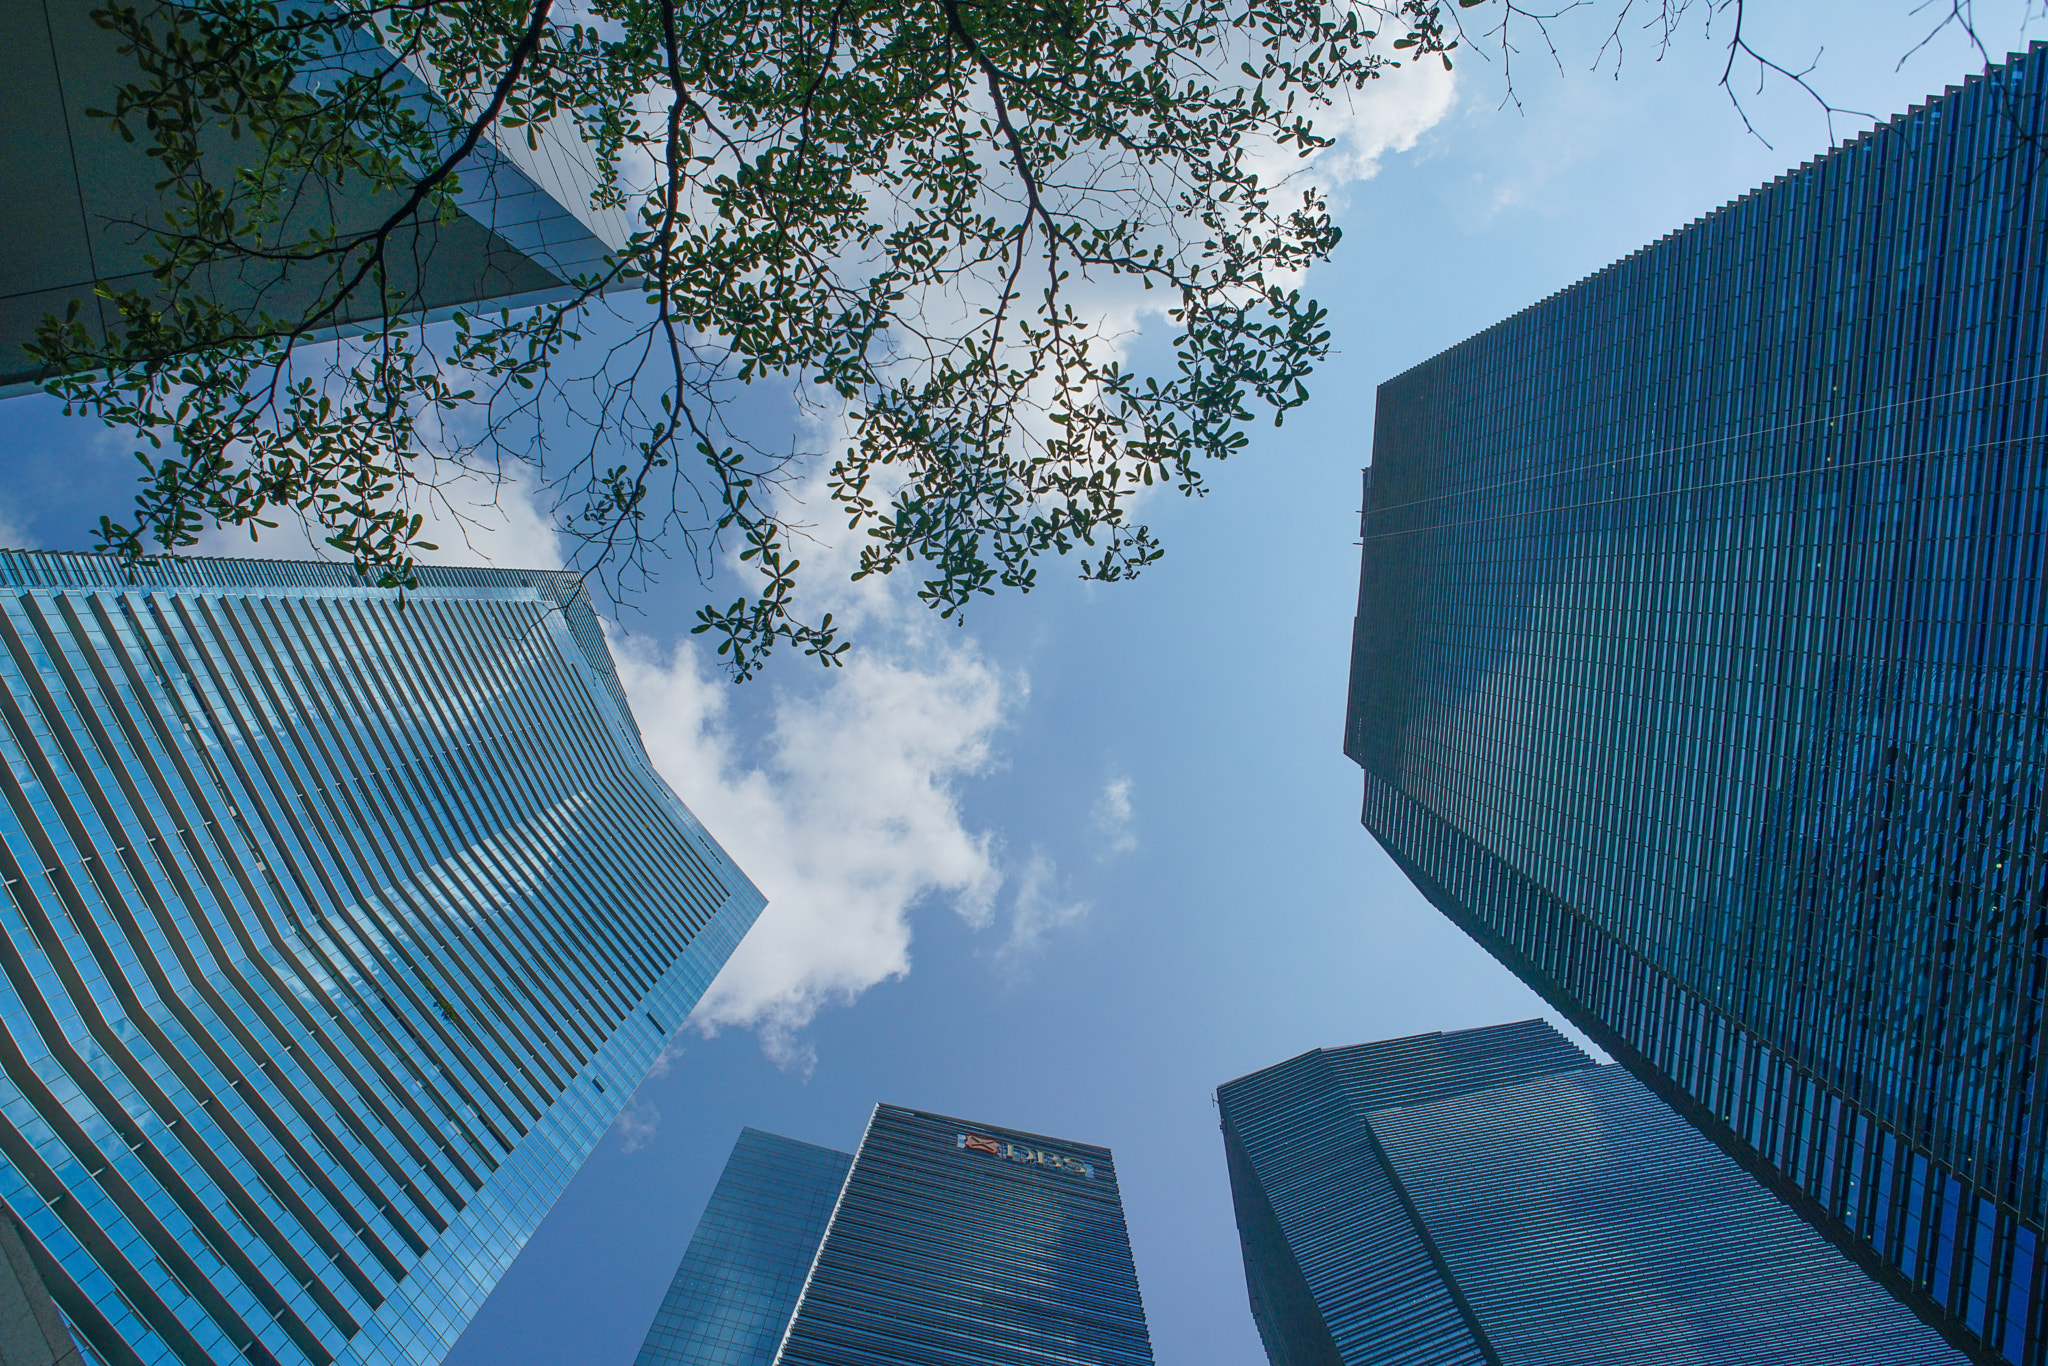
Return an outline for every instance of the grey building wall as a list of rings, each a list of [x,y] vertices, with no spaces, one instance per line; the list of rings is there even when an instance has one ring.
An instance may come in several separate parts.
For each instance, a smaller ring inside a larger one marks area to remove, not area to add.
[[[91,20],[92,5],[61,0],[0,0],[0,102],[10,131],[0,151],[0,395],[29,388],[36,368],[21,348],[47,314],[61,315],[77,299],[89,326],[104,329],[116,315],[93,295],[96,280],[118,291],[151,288],[147,256],[163,217],[160,165],[87,110],[110,108],[119,85],[139,79],[137,66],[119,53],[117,39]],[[600,267],[607,250],[623,245],[632,228],[624,211],[591,208],[595,161],[573,132],[547,125],[531,150],[522,136],[489,137],[462,172],[461,214],[453,221],[401,230],[388,253],[392,284],[404,300],[400,313],[434,315],[462,306],[519,306],[567,296],[569,282]],[[295,275],[252,263],[213,279],[216,299],[288,318],[317,298],[328,277],[300,266]],[[328,191],[311,197],[341,231],[362,231],[380,223],[402,203],[402,196]],[[370,297],[350,304],[332,322],[341,329],[373,319],[382,302]],[[232,164],[225,154],[217,173],[226,177]]]

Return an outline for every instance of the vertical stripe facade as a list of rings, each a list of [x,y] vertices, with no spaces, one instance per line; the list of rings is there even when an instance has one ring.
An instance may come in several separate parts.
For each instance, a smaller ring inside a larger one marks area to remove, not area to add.
[[[581,582],[565,573],[429,569],[402,599],[334,565],[195,560],[138,568],[91,556],[0,554],[0,1010],[0,1193],[56,1303],[103,1365],[438,1363],[761,909],[762,899],[649,765]]]
[[[2041,1027],[2048,996],[2048,181],[2048,54],[2038,45],[1382,386],[1363,522],[1364,555],[1345,749],[1365,770],[1364,824],[1441,909],[1902,1299],[1982,1363],[2048,1364],[2048,1091],[2041,1074]]]
[[[1964,1359],[1619,1067],[1595,1067],[1545,1024],[1533,1022],[1313,1052],[1218,1089],[1255,1314],[1275,1366],[1314,1361],[1361,1366],[1786,1366],[1948,1366]]]
[[[746,1128],[732,1150],[634,1366],[770,1366],[780,1345],[853,1160],[849,1154]]]
[[[746,1129],[730,1157],[635,1366],[1150,1366],[1152,1358],[1112,1157],[1107,1149],[880,1104],[856,1156]]]
[[[1537,1021],[1493,1029],[1429,1035],[1337,1050],[1318,1050],[1219,1087],[1217,1096],[1254,1317],[1273,1366],[1499,1366],[1487,1354],[1469,1304],[1461,1299],[1363,1115],[1380,1106],[1416,1102],[1590,1064],[1570,1045]]]
[[[1148,1366],[1153,1358],[1110,1150],[881,1104],[871,1120],[775,1361],[782,1366]]]

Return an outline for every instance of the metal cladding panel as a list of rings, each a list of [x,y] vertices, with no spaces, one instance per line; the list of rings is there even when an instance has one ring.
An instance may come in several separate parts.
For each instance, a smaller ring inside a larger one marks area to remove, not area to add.
[[[1249,1305],[1271,1366],[1336,1366],[1342,1359],[1269,1199],[1239,1138],[1227,1119],[1222,1123],[1227,1165],[1246,1276]]]
[[[784,1366],[1146,1366],[1153,1360],[1111,1154],[1107,1149],[885,1105],[873,1116],[777,1361]]]
[[[1254,1308],[1274,1366],[1451,1366],[1836,1366],[1939,1366],[1962,1358],[1618,1067],[1596,1067],[1545,1023],[1533,1022],[1309,1053],[1218,1089]]]
[[[1436,1033],[1307,1054],[1226,1084],[1217,1090],[1227,1147],[1243,1152],[1230,1169],[1254,1313],[1275,1366],[1327,1361],[1330,1353],[1351,1366],[1449,1366],[1488,1361],[1473,1326],[1364,1120],[1368,1110],[1389,1104],[1419,1103],[1549,1072],[1591,1066],[1585,1056],[1539,1020],[1448,1034]]]
[[[1528,1020],[1501,1025],[1319,1050],[1333,1082],[1355,1114],[1392,1105],[1416,1103],[1489,1088],[1531,1076],[1592,1066],[1590,1059],[1543,1020]]]
[[[1345,747],[1365,770],[1364,824],[1436,904],[1705,1133],[1979,1362],[2048,1363],[2048,1082],[2040,1038],[2048,996],[2048,337],[2048,51],[2038,45],[1397,378],[1380,388]]]
[[[648,765],[573,575],[432,570],[402,599],[333,566],[197,560],[134,568],[91,556],[0,555],[0,1184],[35,1266],[62,1312],[105,1363],[438,1363],[758,913],[763,901]]]
[[[745,1128],[736,1143],[634,1366],[767,1366],[775,1357],[853,1159],[852,1155]]]
[[[1946,1366],[1964,1359],[1618,1066],[1555,1073],[1505,1087],[1370,1114],[1367,1122],[1503,1366]]]

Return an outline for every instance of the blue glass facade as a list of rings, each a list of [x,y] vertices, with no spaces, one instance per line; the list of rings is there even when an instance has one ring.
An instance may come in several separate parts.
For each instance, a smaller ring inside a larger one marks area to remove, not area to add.
[[[2048,1103],[2040,1044],[2048,987],[2048,296],[2048,178],[2041,174],[2048,54],[2037,46],[1381,386],[1363,522],[1364,555],[1345,749],[1365,770],[1364,823],[1435,904],[1833,1241],[1980,1362],[2047,1363]]]
[[[737,1141],[634,1366],[771,1366],[782,1340],[853,1159],[851,1155],[746,1128]]]
[[[636,1366],[1068,1366],[1150,1366],[1152,1355],[1111,1154],[1107,1149],[880,1104],[854,1157],[746,1130],[733,1153]]]
[[[438,1363],[762,907],[759,895],[652,770],[576,575],[432,569],[403,601],[334,565],[194,560],[131,570],[95,556],[0,554],[0,1053],[0,1192],[54,1301],[104,1366]]]
[[[1055,1362],[1107,1366],[1150,1366],[1152,1355],[1112,1158],[1109,1150],[882,1104],[876,1108],[778,1359],[779,1366],[1042,1366]]]
[[[1945,1366],[1965,1360],[1619,1067],[1595,1067],[1544,1023],[1532,1022],[1313,1052],[1220,1087],[1218,1097],[1254,1315],[1274,1366]]]

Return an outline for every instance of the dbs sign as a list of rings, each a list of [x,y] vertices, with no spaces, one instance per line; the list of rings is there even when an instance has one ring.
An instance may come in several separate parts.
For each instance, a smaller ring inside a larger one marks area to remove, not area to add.
[[[956,1138],[956,1148],[985,1154],[1021,1164],[1035,1165],[1090,1179],[1094,1177],[1093,1164],[1070,1156],[978,1134],[958,1134]]]

